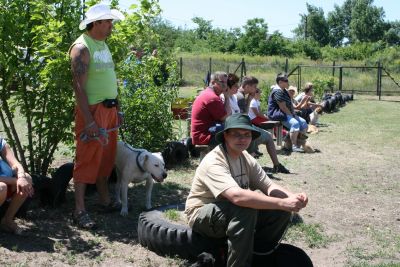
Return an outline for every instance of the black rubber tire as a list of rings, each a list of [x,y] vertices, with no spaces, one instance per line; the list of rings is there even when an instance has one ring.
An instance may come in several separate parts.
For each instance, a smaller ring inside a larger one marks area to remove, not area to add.
[[[165,164],[168,168],[178,164],[180,164],[187,160],[189,155],[187,147],[182,143],[180,142],[174,141],[167,143],[167,144],[163,152],[162,153]]]
[[[216,259],[221,256],[221,251],[224,251],[226,244],[225,239],[217,239],[207,238],[197,233],[193,232],[189,226],[171,222],[168,221],[163,218],[163,211],[170,209],[177,209],[181,211],[184,209],[184,204],[178,204],[159,207],[149,211],[143,212],[139,215],[138,224],[138,238],[141,245],[162,256],[176,256],[193,261],[195,260],[200,253],[205,252],[211,253]]]
[[[269,266],[280,267],[313,267],[313,263],[307,254],[301,249],[292,245],[286,244],[280,244],[276,251],[269,255],[265,256],[253,255],[253,262],[252,266],[257,267],[265,267]]]
[[[74,165],[73,163],[65,163],[65,164],[61,166],[53,173],[52,178],[52,186],[51,191],[53,195],[53,201],[52,206],[54,207],[58,207],[65,202],[66,196],[66,191],[69,183],[72,178]]]

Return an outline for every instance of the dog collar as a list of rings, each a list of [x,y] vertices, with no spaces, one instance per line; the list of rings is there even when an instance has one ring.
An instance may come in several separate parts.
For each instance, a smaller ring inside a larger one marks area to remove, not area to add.
[[[140,155],[144,152],[142,151],[140,151],[137,155],[136,159],[136,163],[139,168],[140,171],[144,173],[146,172],[140,164],[139,159]]]

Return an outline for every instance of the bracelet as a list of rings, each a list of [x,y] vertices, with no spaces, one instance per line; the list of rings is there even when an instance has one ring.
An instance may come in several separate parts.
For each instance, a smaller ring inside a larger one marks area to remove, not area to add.
[[[95,121],[92,121],[92,122],[85,126],[85,130],[86,129],[90,128],[95,125]]]

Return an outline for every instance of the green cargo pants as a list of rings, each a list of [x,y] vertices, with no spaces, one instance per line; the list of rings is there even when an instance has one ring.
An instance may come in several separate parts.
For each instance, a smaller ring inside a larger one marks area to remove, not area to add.
[[[201,208],[200,212],[193,225],[193,231],[197,232],[206,236],[217,238],[227,237],[228,247],[228,253],[227,266],[232,267],[246,267],[251,265],[253,250],[260,253],[267,252],[275,247],[284,233],[287,226],[290,221],[290,213],[278,210],[257,210],[238,206],[226,201],[208,204]]]

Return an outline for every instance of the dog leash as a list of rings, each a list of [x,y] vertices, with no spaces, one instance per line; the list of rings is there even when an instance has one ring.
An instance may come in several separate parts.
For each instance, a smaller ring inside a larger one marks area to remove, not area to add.
[[[108,133],[114,131],[118,130],[120,127],[120,125],[117,125],[116,127],[108,129],[103,128],[99,128],[99,136],[89,136],[84,132],[82,132],[80,136],[80,140],[84,142],[88,142],[93,140],[97,140],[103,146],[109,145],[108,144]]]

